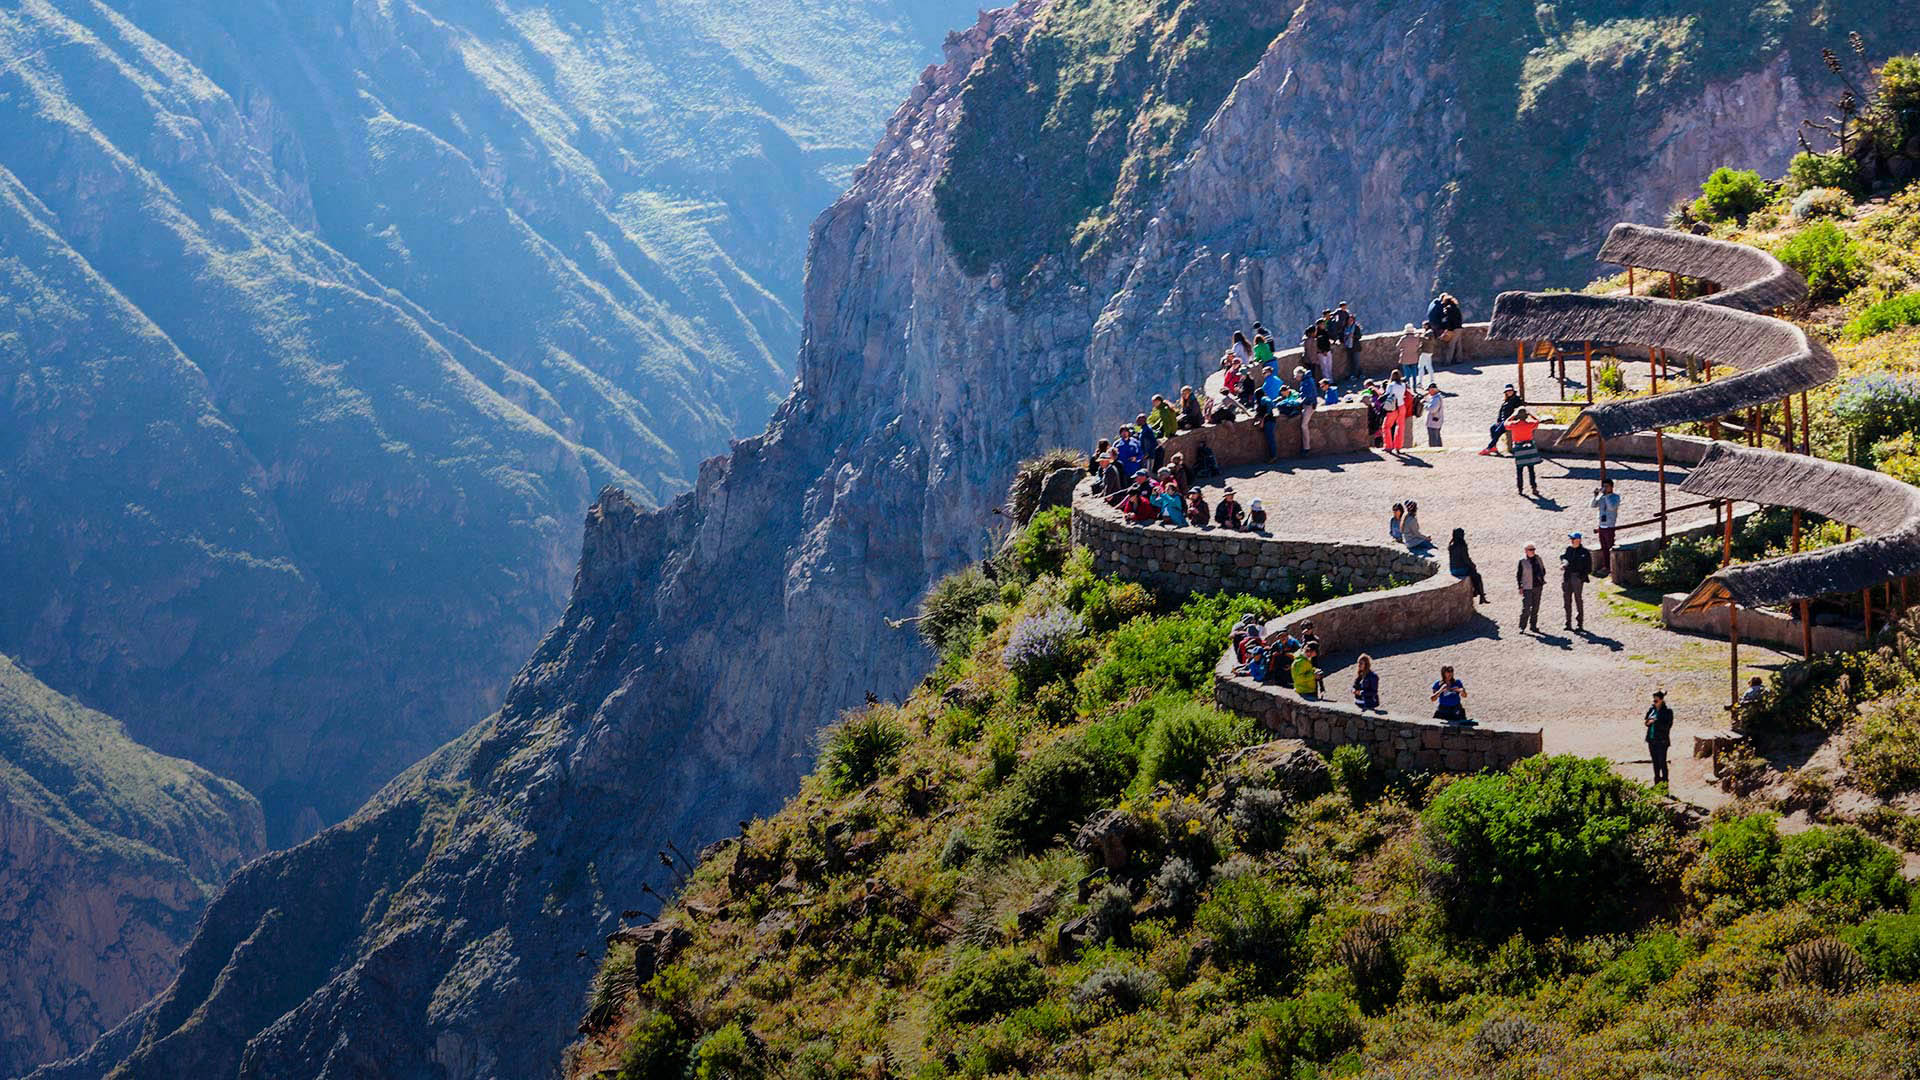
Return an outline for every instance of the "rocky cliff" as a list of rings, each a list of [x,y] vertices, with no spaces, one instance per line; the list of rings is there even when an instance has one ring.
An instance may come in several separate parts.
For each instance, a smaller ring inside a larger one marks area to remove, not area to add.
[[[893,0],[855,7],[804,3],[286,2],[55,0],[0,11],[0,568],[0,645],[55,686],[123,719],[137,739],[240,780],[263,799],[278,843],[345,816],[378,786],[498,704],[500,689],[565,603],[580,509],[610,480],[652,506],[689,486],[698,461],[762,424],[790,383],[807,221],[838,192],[950,19],[973,11],[955,0]]]
[[[175,962],[209,897],[232,871],[265,848],[260,807],[242,788],[185,762],[155,754],[130,740],[117,722],[51,691],[9,659],[0,655],[0,1034],[0,1075],[17,1076],[39,1063],[83,1049],[172,981]]]
[[[910,632],[890,628],[932,577],[988,550],[1010,465],[1047,444],[1077,444],[1155,391],[1195,377],[1231,328],[1257,316],[1279,327],[1344,297],[1375,327],[1417,316],[1437,280],[1476,306],[1522,272],[1563,280],[1631,188],[1657,208],[1700,182],[1693,161],[1780,168],[1810,90],[1786,43],[1816,37],[1806,12],[1776,6],[1752,26],[1698,5],[1590,5],[1592,12],[1512,4],[1031,1],[984,15],[923,78],[846,194],[814,224],[798,383],[765,432],[702,466],[696,488],[656,513],[609,492],[591,510],[572,602],[490,720],[392,787],[346,824],[241,873],[212,908],[177,983],[145,1014],[56,1076],[83,1076],[123,1061],[126,1076],[170,1076],[185,1061],[201,1076],[534,1076],[551,1072],[591,966],[593,941],[671,880],[654,854],[670,839],[686,849],[773,805],[809,762],[816,727],[865,693],[900,694],[926,661]],[[1821,17],[1885,32],[1877,48],[1915,45],[1912,15],[1824,6]]]

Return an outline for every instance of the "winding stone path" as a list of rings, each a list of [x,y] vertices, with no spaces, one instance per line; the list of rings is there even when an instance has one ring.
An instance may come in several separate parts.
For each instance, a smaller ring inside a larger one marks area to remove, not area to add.
[[[1210,504],[1229,482],[1244,504],[1259,497],[1268,511],[1270,532],[1284,538],[1386,542],[1390,504],[1412,498],[1420,505],[1421,524],[1442,550],[1454,527],[1463,527],[1491,599],[1474,621],[1448,632],[1369,649],[1382,680],[1383,706],[1391,711],[1428,716],[1427,693],[1442,663],[1452,663],[1469,690],[1469,713],[1477,719],[1542,726],[1546,752],[1604,756],[1637,780],[1651,777],[1640,721],[1654,689],[1665,688],[1676,715],[1672,758],[1673,794],[1708,807],[1726,800],[1707,776],[1706,764],[1689,758],[1694,734],[1727,728],[1728,660],[1726,643],[1664,630],[1647,607],[1627,601],[1612,583],[1597,579],[1587,589],[1586,633],[1563,631],[1556,561],[1569,531],[1580,530],[1595,547],[1591,496],[1598,482],[1598,461],[1581,457],[1550,457],[1539,468],[1541,500],[1516,495],[1510,458],[1478,456],[1513,364],[1443,367],[1437,376],[1446,400],[1445,448],[1419,448],[1400,459],[1382,452],[1285,460],[1273,466],[1239,469],[1204,485]],[[1514,566],[1531,540],[1550,570],[1539,635],[1518,633]],[[1617,461],[1608,463],[1628,521],[1647,516],[1659,505],[1653,465]],[[1773,669],[1789,658],[1761,647],[1743,644],[1741,679]],[[1354,657],[1349,653],[1327,658],[1329,691],[1344,692]],[[1685,470],[1669,466],[1669,498],[1684,501],[1674,488]],[[1622,532],[1622,542],[1647,533]]]

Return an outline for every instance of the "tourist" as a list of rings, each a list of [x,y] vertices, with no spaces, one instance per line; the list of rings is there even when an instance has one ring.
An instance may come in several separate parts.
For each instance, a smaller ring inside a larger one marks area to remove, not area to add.
[[[1524,403],[1518,394],[1513,384],[1506,384],[1496,420],[1489,430],[1490,437],[1487,446],[1480,452],[1481,456],[1495,455],[1500,438],[1507,433],[1507,422]]]
[[[1597,531],[1599,547],[1594,571],[1597,576],[1606,577],[1610,572],[1610,557],[1614,542],[1621,496],[1615,493],[1613,480],[1603,480],[1594,493],[1591,504],[1597,513]]]
[[[1334,324],[1334,312],[1330,309],[1325,309],[1315,326],[1316,338],[1316,368],[1320,378],[1332,379],[1332,349],[1339,333]]]
[[[1179,428],[1185,430],[1199,429],[1205,422],[1205,402],[1194,390],[1192,386],[1188,385],[1181,388],[1178,418]]]
[[[1140,440],[1135,436],[1132,426],[1122,424],[1113,446],[1113,451],[1123,475],[1129,480],[1144,468],[1146,460]]]
[[[1402,542],[1410,549],[1416,549],[1432,546],[1431,539],[1422,529],[1418,519],[1418,504],[1412,500],[1407,500],[1404,505],[1405,511],[1401,523]]]
[[[1244,531],[1243,511],[1236,499],[1234,490],[1228,486],[1223,491],[1214,513],[1214,523],[1222,528],[1235,531]]]
[[[1260,395],[1264,403],[1270,408],[1276,408],[1291,389],[1279,373],[1277,368],[1267,367],[1261,369]]]
[[[1334,316],[1334,325],[1337,331],[1339,342],[1343,346],[1346,356],[1346,371],[1354,373],[1359,372],[1359,355],[1364,331],[1356,316],[1351,312],[1347,301],[1340,301]]]
[[[1121,504],[1120,508],[1127,522],[1134,524],[1150,524],[1159,519],[1159,510],[1153,500],[1154,491],[1151,483],[1143,473],[1139,480]]]
[[[1264,333],[1260,333],[1255,337],[1252,359],[1254,365],[1261,368],[1270,367],[1274,361],[1275,350],[1271,338]]]
[[[1264,644],[1256,638],[1249,642],[1245,661],[1234,668],[1234,673],[1252,678],[1255,682],[1265,682],[1268,672],[1268,652]]]
[[[1385,415],[1385,403],[1381,387],[1377,382],[1369,380],[1361,391],[1360,400],[1367,406],[1369,442],[1369,446],[1381,446],[1383,442],[1382,431]]]
[[[1457,299],[1449,293],[1442,293],[1442,322],[1439,328],[1441,342],[1445,347],[1445,358],[1443,363],[1450,366],[1458,362],[1463,326],[1463,314]]]
[[[1430,699],[1436,706],[1433,717],[1455,724],[1469,724],[1464,705],[1467,696],[1464,683],[1455,676],[1455,670],[1450,664],[1441,668],[1439,679],[1433,684]]]
[[[1248,519],[1250,530],[1264,534],[1267,530],[1267,515],[1260,498],[1250,500],[1248,511]]]
[[[1445,294],[1441,293],[1433,297],[1429,304],[1423,325],[1425,329],[1435,334],[1441,332],[1444,327],[1445,317]]]
[[[1151,462],[1151,470],[1156,473],[1164,463],[1164,451],[1158,434],[1149,423],[1147,413],[1137,414],[1134,427],[1144,461]]]
[[[1536,633],[1540,632],[1538,620],[1545,580],[1545,569],[1543,560],[1538,556],[1535,545],[1530,543],[1525,546],[1523,558],[1517,564],[1516,581],[1522,600],[1520,619],[1520,632],[1531,630]]]
[[[1166,469],[1170,474],[1172,482],[1177,492],[1184,494],[1192,485],[1192,472],[1185,462],[1184,452],[1175,452],[1170,458]]]
[[[1424,421],[1427,434],[1427,445],[1439,448],[1442,444],[1442,431],[1444,404],[1440,390],[1436,384],[1429,384],[1424,404]]]
[[[1584,599],[1583,590],[1592,573],[1591,552],[1583,546],[1583,537],[1579,531],[1568,533],[1568,547],[1561,553],[1560,560],[1562,569],[1563,599],[1566,615],[1566,628],[1584,630]],[[1576,608],[1578,613],[1576,626]]]
[[[1454,577],[1467,579],[1478,602],[1484,604],[1489,602],[1484,587],[1483,579],[1470,556],[1464,528],[1456,527],[1453,531],[1448,547],[1449,570]]]
[[[1204,529],[1211,527],[1210,508],[1201,489],[1195,486],[1186,493],[1186,513],[1190,523]]]
[[[1652,697],[1652,703],[1644,715],[1645,737],[1649,750],[1653,771],[1653,781],[1656,785],[1669,783],[1668,757],[1673,721],[1673,712],[1666,704],[1664,690],[1656,690]]]
[[[1396,371],[1391,374],[1383,393],[1384,409],[1382,432],[1382,446],[1386,451],[1398,454],[1404,449],[1405,441],[1406,412],[1408,397],[1407,385],[1400,372]]]
[[[1230,353],[1242,368],[1253,360],[1253,350],[1252,345],[1245,333],[1235,330]]]
[[[1178,491],[1171,482],[1169,470],[1162,469],[1163,480],[1154,490],[1150,497],[1163,522],[1172,526],[1184,526],[1188,524],[1184,502]]]
[[[1321,403],[1325,405],[1334,405],[1340,402],[1341,396],[1336,384],[1330,379],[1323,379],[1320,383]]]
[[[1104,465],[1095,489],[1109,504],[1117,506],[1129,492],[1129,481],[1113,456],[1110,452],[1104,459]]]
[[[1388,526],[1389,536],[1396,542],[1402,541],[1403,537],[1404,504],[1396,502],[1391,506],[1391,514]]]
[[[1197,455],[1198,477],[1209,478],[1220,475],[1221,468],[1214,453],[1206,442],[1202,441],[1197,446]]]
[[[1522,484],[1523,477],[1535,498],[1542,497],[1537,482],[1537,466],[1543,459],[1534,441],[1535,435],[1540,423],[1526,408],[1520,407],[1515,409],[1505,426],[1512,439],[1512,448],[1517,493],[1526,494]]]
[[[1361,653],[1356,662],[1356,673],[1353,683],[1353,694],[1355,706],[1362,710],[1378,710],[1380,707],[1378,675],[1373,670],[1371,656]]]
[[[1325,336],[1318,324],[1308,325],[1303,331],[1300,345],[1302,352],[1302,360],[1305,365],[1317,371],[1319,366],[1319,343]]]
[[[1407,323],[1397,344],[1399,367],[1399,373],[1404,380],[1416,379],[1419,367],[1422,343],[1421,336],[1412,323]]]
[[[1320,695],[1322,672],[1316,665],[1319,654],[1318,644],[1307,643],[1291,665],[1293,689],[1302,697],[1311,700],[1317,700]]]
[[[1163,395],[1155,394],[1152,398],[1152,407],[1149,414],[1151,426],[1155,429],[1157,437],[1163,441],[1177,433],[1180,425],[1179,417],[1172,406]]]
[[[1298,624],[1298,638],[1303,643],[1319,644],[1319,638],[1311,620],[1305,620]]]
[[[1099,439],[1095,449],[1089,458],[1087,468],[1090,475],[1099,476],[1104,462],[1110,455],[1111,449],[1111,440]]]
[[[1759,703],[1766,693],[1762,678],[1758,676],[1752,676],[1748,686],[1740,698],[1742,705],[1751,705]]]
[[[1317,382],[1305,366],[1295,368],[1295,377],[1300,403],[1301,454],[1308,454],[1312,453],[1311,436],[1311,423],[1317,401]]]
[[[1737,706],[1731,712],[1732,725],[1735,732],[1744,734],[1765,707],[1766,701],[1766,690],[1762,680],[1758,675],[1750,679],[1747,689],[1742,693]]]

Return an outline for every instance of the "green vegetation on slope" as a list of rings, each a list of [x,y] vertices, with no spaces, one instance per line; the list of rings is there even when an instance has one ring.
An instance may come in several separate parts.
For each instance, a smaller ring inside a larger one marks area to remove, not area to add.
[[[1096,599],[1127,587],[1093,578],[1073,555],[1021,571],[1003,556],[998,589],[937,587],[943,662],[904,705],[872,705],[859,720],[906,734],[864,787],[850,787],[833,757],[783,810],[708,857],[665,919],[688,933],[681,950],[613,949],[568,1075],[663,1080],[697,1077],[1235,1077],[1541,1075],[1566,1076],[1883,1077],[1914,1066],[1917,943],[1896,855],[1854,828],[1819,829],[1781,837],[1771,816],[1724,815],[1702,833],[1653,793],[1595,760],[1538,757],[1503,775],[1378,777],[1350,747],[1329,763],[1294,744],[1236,760],[1224,753],[1262,738],[1252,725],[1209,706],[1206,677],[1236,611],[1266,607],[1250,598],[1204,597],[1096,626]],[[1065,614],[1082,628],[1013,647],[1022,627]],[[1037,650],[1060,660],[1043,682],[1020,679],[1007,664]],[[1015,549],[1051,549],[1059,518],[1044,514]]]

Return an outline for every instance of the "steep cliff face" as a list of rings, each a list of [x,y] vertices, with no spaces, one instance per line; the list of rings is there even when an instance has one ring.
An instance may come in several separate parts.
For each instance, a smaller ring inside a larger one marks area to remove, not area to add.
[[[123,1060],[127,1076],[164,1076],[180,1060],[207,1076],[531,1076],[551,1071],[593,958],[575,954],[668,879],[654,852],[719,836],[739,817],[770,808],[809,762],[816,727],[865,693],[899,694],[926,662],[910,632],[888,628],[934,576],[988,551],[1009,466],[1047,444],[1077,444],[1149,393],[1194,377],[1231,328],[1257,316],[1278,327],[1343,297],[1376,326],[1419,315],[1437,277],[1475,308],[1509,264],[1487,256],[1565,231],[1590,236],[1617,207],[1605,198],[1519,203],[1503,216],[1482,147],[1525,119],[1517,103],[1585,84],[1607,92],[1633,67],[1634,45],[1504,83],[1478,84],[1458,6],[1382,0],[1344,4],[1029,1],[949,39],[947,63],[928,71],[847,193],[814,224],[798,385],[764,433],[703,466],[694,490],[652,514],[610,492],[591,511],[573,600],[491,720],[391,787],[351,821],[241,874],[212,908],[175,987],[62,1077]],[[1584,185],[1647,187],[1661,206],[1700,179],[1642,172],[1748,147],[1761,168],[1783,164],[1804,92],[1771,45],[1755,42],[1743,71],[1650,83],[1634,121],[1574,116]],[[1508,21],[1515,73],[1529,56],[1531,8],[1482,6]],[[1035,155],[1052,117],[1091,139],[1060,160]],[[1010,238],[968,225],[975,214],[1020,228],[1019,199],[1044,206],[1029,235]],[[254,943],[281,935],[285,918],[314,928],[294,960]],[[1570,245],[1511,263],[1545,275],[1589,256]],[[351,880],[374,903],[288,902]],[[1716,123],[1691,118],[1699,102],[1721,102]],[[1234,43],[1262,24],[1273,36],[1249,49]],[[1071,193],[1036,190],[1071,175]]]
[[[260,807],[238,785],[139,746],[112,720],[51,691],[9,659],[0,655],[0,1034],[0,1075],[17,1076],[37,1063],[81,1050],[167,985],[199,915],[216,887],[239,865],[264,850]]]
[[[279,843],[346,815],[379,785],[496,705],[504,682],[565,604],[579,510],[610,480],[652,506],[687,488],[700,460],[761,425],[790,382],[807,222],[840,188],[950,18],[973,12],[954,0],[894,0],[851,8],[798,2],[561,4],[538,0],[252,3],[52,0],[0,12],[0,567],[0,644],[53,684],[121,717],[138,739],[235,777],[262,797]]]

